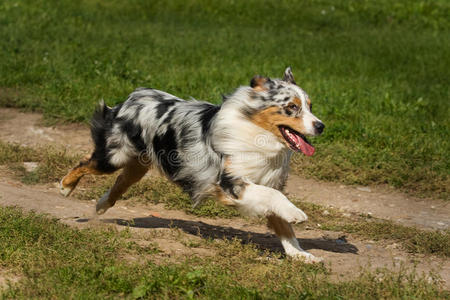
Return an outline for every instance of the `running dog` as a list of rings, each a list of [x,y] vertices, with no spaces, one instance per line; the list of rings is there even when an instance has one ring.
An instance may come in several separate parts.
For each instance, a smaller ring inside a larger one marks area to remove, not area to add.
[[[325,125],[312,113],[310,97],[295,83],[291,68],[286,68],[283,80],[257,76],[251,79],[250,86],[241,86],[225,98],[220,106],[196,100],[186,101],[170,94],[155,89],[137,88],[123,103],[111,108],[101,102],[94,114],[91,123],[91,133],[95,148],[91,156],[83,160],[61,180],[61,193],[66,196],[72,192],[81,178],[87,174],[109,174],[122,169],[114,185],[96,204],[97,214],[104,214],[131,185],[140,180],[152,165],[156,167],[172,181],[180,186],[192,199],[195,206],[205,197],[213,195],[224,204],[234,206],[250,215],[267,217],[268,224],[280,239],[287,255],[296,258],[301,258],[308,262],[317,262],[322,260],[301,249],[290,223],[298,223],[307,220],[306,214],[287,199],[282,192],[288,176],[289,162],[293,150],[309,156],[313,155],[315,149],[305,137],[320,135]]]

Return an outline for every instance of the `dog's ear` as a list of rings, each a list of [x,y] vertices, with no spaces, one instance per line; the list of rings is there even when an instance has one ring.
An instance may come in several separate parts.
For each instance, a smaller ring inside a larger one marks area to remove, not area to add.
[[[266,83],[270,82],[270,78],[265,77],[258,75],[256,75],[251,79],[250,84],[250,85],[253,89],[258,90],[267,90]]]
[[[290,67],[287,67],[284,73],[284,75],[283,80],[289,83],[296,84],[292,71]]]

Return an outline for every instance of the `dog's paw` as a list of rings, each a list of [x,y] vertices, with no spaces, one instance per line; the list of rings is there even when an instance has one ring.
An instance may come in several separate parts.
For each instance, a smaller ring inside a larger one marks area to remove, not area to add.
[[[108,200],[109,196],[109,191],[103,195],[98,201],[96,205],[96,211],[97,215],[101,215],[103,214],[112,206]]]
[[[300,252],[295,254],[296,255],[290,255],[291,258],[295,260],[300,260],[306,262],[304,263],[312,264],[316,264],[321,263],[324,261],[323,258],[319,257],[317,257],[305,251],[304,252]]]
[[[100,208],[96,207],[96,213],[97,215],[101,215],[105,213],[108,209],[110,207],[106,208]]]
[[[72,192],[74,189],[74,187],[64,186],[63,183],[64,178],[60,181],[59,186],[59,190],[60,194],[64,196],[64,197],[68,197]]]
[[[111,206],[106,202],[107,203],[100,203],[100,201],[99,201],[96,206],[96,213],[97,215],[101,215],[105,213]]]

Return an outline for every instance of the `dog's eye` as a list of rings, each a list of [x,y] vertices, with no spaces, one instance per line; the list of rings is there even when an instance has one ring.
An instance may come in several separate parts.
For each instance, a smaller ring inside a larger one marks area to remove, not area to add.
[[[312,114],[312,104],[310,104],[310,111]]]
[[[292,103],[291,102],[288,106],[288,108],[294,111],[298,111],[299,109],[299,108],[296,104]]]

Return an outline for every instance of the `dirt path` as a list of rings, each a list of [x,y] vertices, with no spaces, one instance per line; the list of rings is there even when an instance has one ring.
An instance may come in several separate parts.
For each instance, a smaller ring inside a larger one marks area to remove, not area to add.
[[[257,224],[247,220],[235,219],[231,222],[227,219],[214,219],[191,216],[176,210],[167,210],[161,205],[148,205],[134,204],[123,201],[118,203],[104,215],[99,217],[94,216],[94,202],[62,197],[58,193],[58,189],[51,184],[30,187],[8,178],[3,177],[0,181],[0,206],[17,206],[26,209],[48,214],[57,218],[64,223],[75,227],[106,226],[105,224],[115,224],[119,227],[131,225],[134,232],[144,234],[157,231],[157,235],[151,239],[166,256],[185,256],[196,255],[203,256],[214,255],[214,250],[200,247],[186,247],[186,241],[194,241],[200,238],[212,239],[230,239],[237,238],[246,243],[250,242],[263,250],[282,252],[281,245],[276,237],[269,232],[266,226]],[[409,254],[397,248],[396,243],[363,241],[349,235],[345,239],[339,238],[340,233],[312,230],[295,230],[302,246],[315,255],[323,257],[337,279],[348,278],[357,274],[360,267],[368,266],[372,269],[383,267],[390,269],[399,269],[401,265],[411,268],[415,266],[419,274],[431,271],[437,272],[443,278],[445,289],[450,289],[450,261],[439,257]],[[178,228],[183,236],[174,233],[172,228]]]
[[[305,201],[337,208],[345,211],[369,214],[379,218],[388,219],[405,225],[433,229],[443,229],[450,228],[450,201],[445,202],[441,200],[415,198],[404,194],[387,187],[361,187],[347,186],[333,183],[319,182],[314,180],[302,178],[291,174],[287,184],[286,193]],[[51,144],[60,147],[65,147],[68,151],[86,154],[92,149],[88,126],[81,124],[72,124],[49,127],[43,126],[41,114],[26,113],[13,109],[0,108],[0,140],[16,143],[28,146],[47,145]]]

